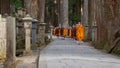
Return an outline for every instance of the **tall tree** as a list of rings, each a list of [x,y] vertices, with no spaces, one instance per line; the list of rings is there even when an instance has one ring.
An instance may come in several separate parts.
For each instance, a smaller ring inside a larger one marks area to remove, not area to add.
[[[38,5],[37,0],[32,0],[31,3],[31,15],[33,18],[37,18],[38,12]]]
[[[38,9],[38,5],[37,0],[24,0],[24,6],[28,14],[30,14],[33,18],[37,18]]]
[[[83,24],[85,27],[85,40],[87,40],[89,35],[88,34],[88,26],[87,28],[88,24],[88,1],[90,0],[83,0],[82,4],[83,2],[82,7],[83,11],[82,18],[81,20]]]
[[[24,0],[24,6],[26,10],[26,11],[29,15],[31,11],[30,3],[31,5],[31,0]]]
[[[68,28],[69,27],[68,20],[68,0],[61,0],[60,5],[60,18],[62,26]]]
[[[4,14],[5,13],[10,14],[10,0],[0,0],[0,14]]]
[[[92,0],[90,1],[89,1],[91,5],[90,4],[89,9],[90,7],[89,12],[90,10],[89,14],[91,18],[89,18],[91,22],[93,21],[97,23],[97,43],[96,47],[100,49],[104,49],[110,52],[110,53],[112,52],[116,52],[120,54],[120,45],[119,47],[120,39],[120,22],[119,24],[120,20],[120,9],[119,11],[120,7],[120,0]]]
[[[105,26],[105,22],[106,24],[105,20],[104,16],[105,18],[104,14],[105,16],[104,11],[104,0],[96,0],[96,10],[97,14],[96,15],[97,29],[97,43],[99,48],[103,48],[105,43],[106,43],[105,40],[107,40],[107,35],[106,37],[107,33],[107,30]],[[101,38],[102,37],[104,38]]]
[[[39,15],[38,13],[38,18],[40,22],[40,23],[44,23],[44,18],[45,12],[44,14],[45,8],[45,0],[38,0],[38,11]]]

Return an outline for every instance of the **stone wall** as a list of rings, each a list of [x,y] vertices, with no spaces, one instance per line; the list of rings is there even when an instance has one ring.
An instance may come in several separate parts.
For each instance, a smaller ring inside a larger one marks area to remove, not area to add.
[[[1,18],[0,23],[0,60],[5,58],[6,56],[6,22],[4,18]]]

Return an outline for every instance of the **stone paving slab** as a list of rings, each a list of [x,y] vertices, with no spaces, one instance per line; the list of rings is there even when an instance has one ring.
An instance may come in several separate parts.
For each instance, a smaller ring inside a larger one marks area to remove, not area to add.
[[[109,54],[107,54],[97,50],[85,43],[83,43],[79,45],[76,43],[77,42],[71,39],[67,39],[63,40],[64,39],[54,37],[54,41],[51,43],[44,49],[40,52],[39,61],[39,66],[37,67],[42,68],[119,68],[120,66],[120,58],[117,57]]]

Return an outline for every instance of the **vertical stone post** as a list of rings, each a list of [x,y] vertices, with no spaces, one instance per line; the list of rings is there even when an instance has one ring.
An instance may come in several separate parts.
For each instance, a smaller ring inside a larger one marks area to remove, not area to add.
[[[15,52],[16,53],[15,49],[16,51],[16,29],[15,18],[13,17],[7,17],[7,50],[6,59],[4,63],[4,68],[16,68],[17,64],[16,66]]]
[[[92,36],[92,41],[94,45],[96,44],[97,40],[97,24],[96,23],[97,22],[93,23]]]
[[[22,19],[24,23],[25,33],[25,48],[24,55],[31,55],[32,54],[31,47],[31,34],[32,22],[32,17],[31,19],[30,15],[26,15],[26,17]]]
[[[36,42],[36,33],[38,20],[34,19],[33,18],[32,25],[32,49],[37,49]]]
[[[0,21],[1,23],[1,19],[2,17],[0,13],[0,15]]]
[[[53,26],[50,26],[51,29],[50,34],[50,40],[52,40],[53,30]]]
[[[6,28],[7,30],[6,23],[6,18],[2,18],[1,16],[0,25],[0,59],[3,60],[6,58],[6,42],[7,44],[6,40],[7,42],[6,33]]]
[[[40,26],[39,33],[40,33],[38,39],[40,40],[41,44],[41,45],[45,45],[45,29],[46,23],[40,23],[39,26]]]

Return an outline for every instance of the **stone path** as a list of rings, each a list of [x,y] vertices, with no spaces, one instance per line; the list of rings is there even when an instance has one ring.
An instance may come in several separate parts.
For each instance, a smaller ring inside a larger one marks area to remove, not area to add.
[[[67,39],[63,40],[62,39],[54,38],[54,41],[51,43],[44,49],[40,52],[39,61],[39,66],[37,67],[42,68],[120,68],[120,58],[114,56],[109,54],[104,53],[95,49],[87,44],[88,43],[83,43],[79,45],[76,43],[77,42],[71,39]]]

